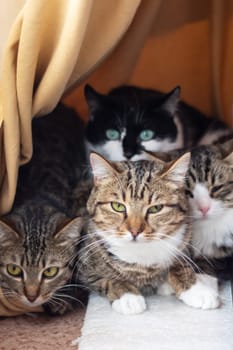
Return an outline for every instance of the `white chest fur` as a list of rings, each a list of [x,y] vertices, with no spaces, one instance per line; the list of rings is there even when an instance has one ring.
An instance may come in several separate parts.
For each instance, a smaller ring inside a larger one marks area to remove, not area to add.
[[[225,209],[224,213],[220,217],[216,216],[215,218],[207,219],[201,219],[194,221],[193,226],[193,234],[192,243],[195,248],[194,252],[197,257],[202,254],[208,257],[212,257],[214,254],[214,248],[223,246],[228,247],[233,247],[233,209]]]
[[[175,258],[182,254],[178,248],[182,241],[185,233],[186,226],[182,225],[171,237],[165,239],[152,241],[148,242],[143,242],[125,241],[120,244],[111,244],[114,242],[109,242],[110,246],[109,251],[119,258],[119,259],[129,263],[136,263],[144,266],[148,266],[156,264],[163,268],[170,266]]]

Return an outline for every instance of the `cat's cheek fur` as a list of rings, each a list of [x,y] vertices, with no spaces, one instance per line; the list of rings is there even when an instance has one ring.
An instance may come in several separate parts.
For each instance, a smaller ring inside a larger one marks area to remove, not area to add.
[[[108,141],[103,144],[97,145],[99,144],[94,145],[89,142],[86,142],[86,144],[89,154],[92,150],[93,151],[101,155],[107,159],[111,161],[122,161],[126,160],[126,158],[123,153],[122,143],[120,140],[116,140],[114,141]]]
[[[112,308],[117,312],[125,315],[129,315],[138,314],[144,312],[146,309],[146,303],[144,298],[142,295],[138,295],[131,293],[125,293],[118,299],[113,301],[112,304]]]
[[[226,247],[229,248],[233,248],[233,234],[232,236],[233,228],[233,221],[232,223],[233,209],[228,207],[221,216],[221,218],[217,217],[213,218],[214,219],[198,220],[194,221],[193,226],[193,232],[192,243],[194,247],[194,255],[197,256],[203,254],[208,257],[214,257],[216,254],[216,248]]]
[[[175,149],[180,148],[183,146],[182,142],[180,142],[180,140],[171,141],[169,138],[166,138],[162,140],[156,140],[156,139],[144,142],[141,143],[144,149],[147,151],[157,152],[167,150],[165,151],[170,151]],[[141,158],[144,159],[146,158]]]
[[[196,282],[192,287],[185,291],[181,292],[178,298],[186,304],[190,306],[195,308],[206,309],[214,309],[219,307],[220,303],[218,292],[218,284],[216,278],[205,274],[197,274],[197,278]]]

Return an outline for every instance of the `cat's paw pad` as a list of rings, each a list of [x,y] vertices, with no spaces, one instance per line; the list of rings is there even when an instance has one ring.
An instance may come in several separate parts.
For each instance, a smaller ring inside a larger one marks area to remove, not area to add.
[[[131,315],[141,313],[146,309],[146,303],[144,297],[140,295],[136,295],[131,293],[126,293],[112,303],[112,308],[116,311],[125,315]]]
[[[179,299],[183,301],[186,304],[195,308],[208,309],[214,309],[220,306],[220,301],[218,293],[217,279],[213,277],[207,275],[203,275],[199,274],[199,277],[197,274],[197,280],[195,284],[189,289],[185,291],[180,294]]]
[[[157,289],[157,294],[163,296],[167,296],[171,295],[175,293],[172,287],[166,282],[162,283]]]

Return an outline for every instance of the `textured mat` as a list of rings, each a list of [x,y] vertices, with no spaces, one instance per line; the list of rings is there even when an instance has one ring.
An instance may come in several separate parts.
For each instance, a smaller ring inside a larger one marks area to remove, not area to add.
[[[222,288],[221,293],[223,304],[220,309],[212,310],[202,310],[190,308],[172,296],[167,297],[155,296],[147,298],[148,310],[142,314],[130,316],[121,315],[113,311],[105,298],[92,294],[90,298],[82,331],[82,336],[76,342],[79,346],[79,350],[140,350],[144,349],[151,350],[188,350],[200,350],[200,348],[207,350],[233,350],[233,318],[232,299],[230,283],[226,283]]]
[[[85,310],[82,308],[66,315],[58,317],[50,317],[45,315],[21,316],[2,319],[0,321],[0,350],[75,350],[71,345],[71,341],[79,334],[82,326]]]

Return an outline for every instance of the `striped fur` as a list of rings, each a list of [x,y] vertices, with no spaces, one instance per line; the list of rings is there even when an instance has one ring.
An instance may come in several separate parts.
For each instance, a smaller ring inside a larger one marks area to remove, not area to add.
[[[78,274],[82,282],[90,288],[106,296],[113,303],[113,307],[117,309],[119,300],[128,298],[132,295],[143,295],[154,293],[158,287],[166,281],[171,285],[177,296],[195,284],[196,279],[189,253],[189,244],[191,237],[189,221],[189,210],[187,198],[184,191],[185,177],[189,160],[188,153],[174,163],[168,165],[160,161],[146,161],[109,163],[98,155],[92,154],[91,161],[94,177],[95,185],[89,198],[87,206],[90,218],[83,236],[79,252],[79,263]],[[123,212],[114,211],[111,202],[121,202],[127,209]],[[153,205],[164,206],[157,213],[151,214],[148,209]],[[141,306],[141,298],[138,302]]]
[[[190,168],[187,174],[187,192],[191,208],[191,213],[193,221],[193,235],[192,242],[195,248],[194,251],[195,256],[199,256],[203,255],[209,258],[220,258],[232,255],[233,251],[233,159],[233,154],[225,151],[229,143],[224,145],[206,146],[198,147],[192,151],[192,158]]]
[[[72,301],[75,296],[76,290],[74,285],[70,286],[72,275],[72,262],[77,252],[77,246],[82,226],[82,218],[74,218],[80,210],[80,190],[76,183],[81,179],[82,171],[81,161],[85,161],[79,156],[83,153],[82,142],[82,125],[77,116],[73,111],[60,105],[48,116],[35,119],[32,124],[34,153],[30,162],[20,168],[17,192],[14,205],[12,211],[0,219],[0,284],[1,290],[9,300],[16,300],[23,310],[24,304],[26,310],[42,305],[50,312],[62,313],[72,307]],[[21,268],[22,272],[21,276],[14,277],[7,272],[7,264],[14,264]],[[45,278],[42,272],[51,267],[58,267],[58,273],[52,278]],[[83,206],[85,200],[82,197],[81,201]]]

